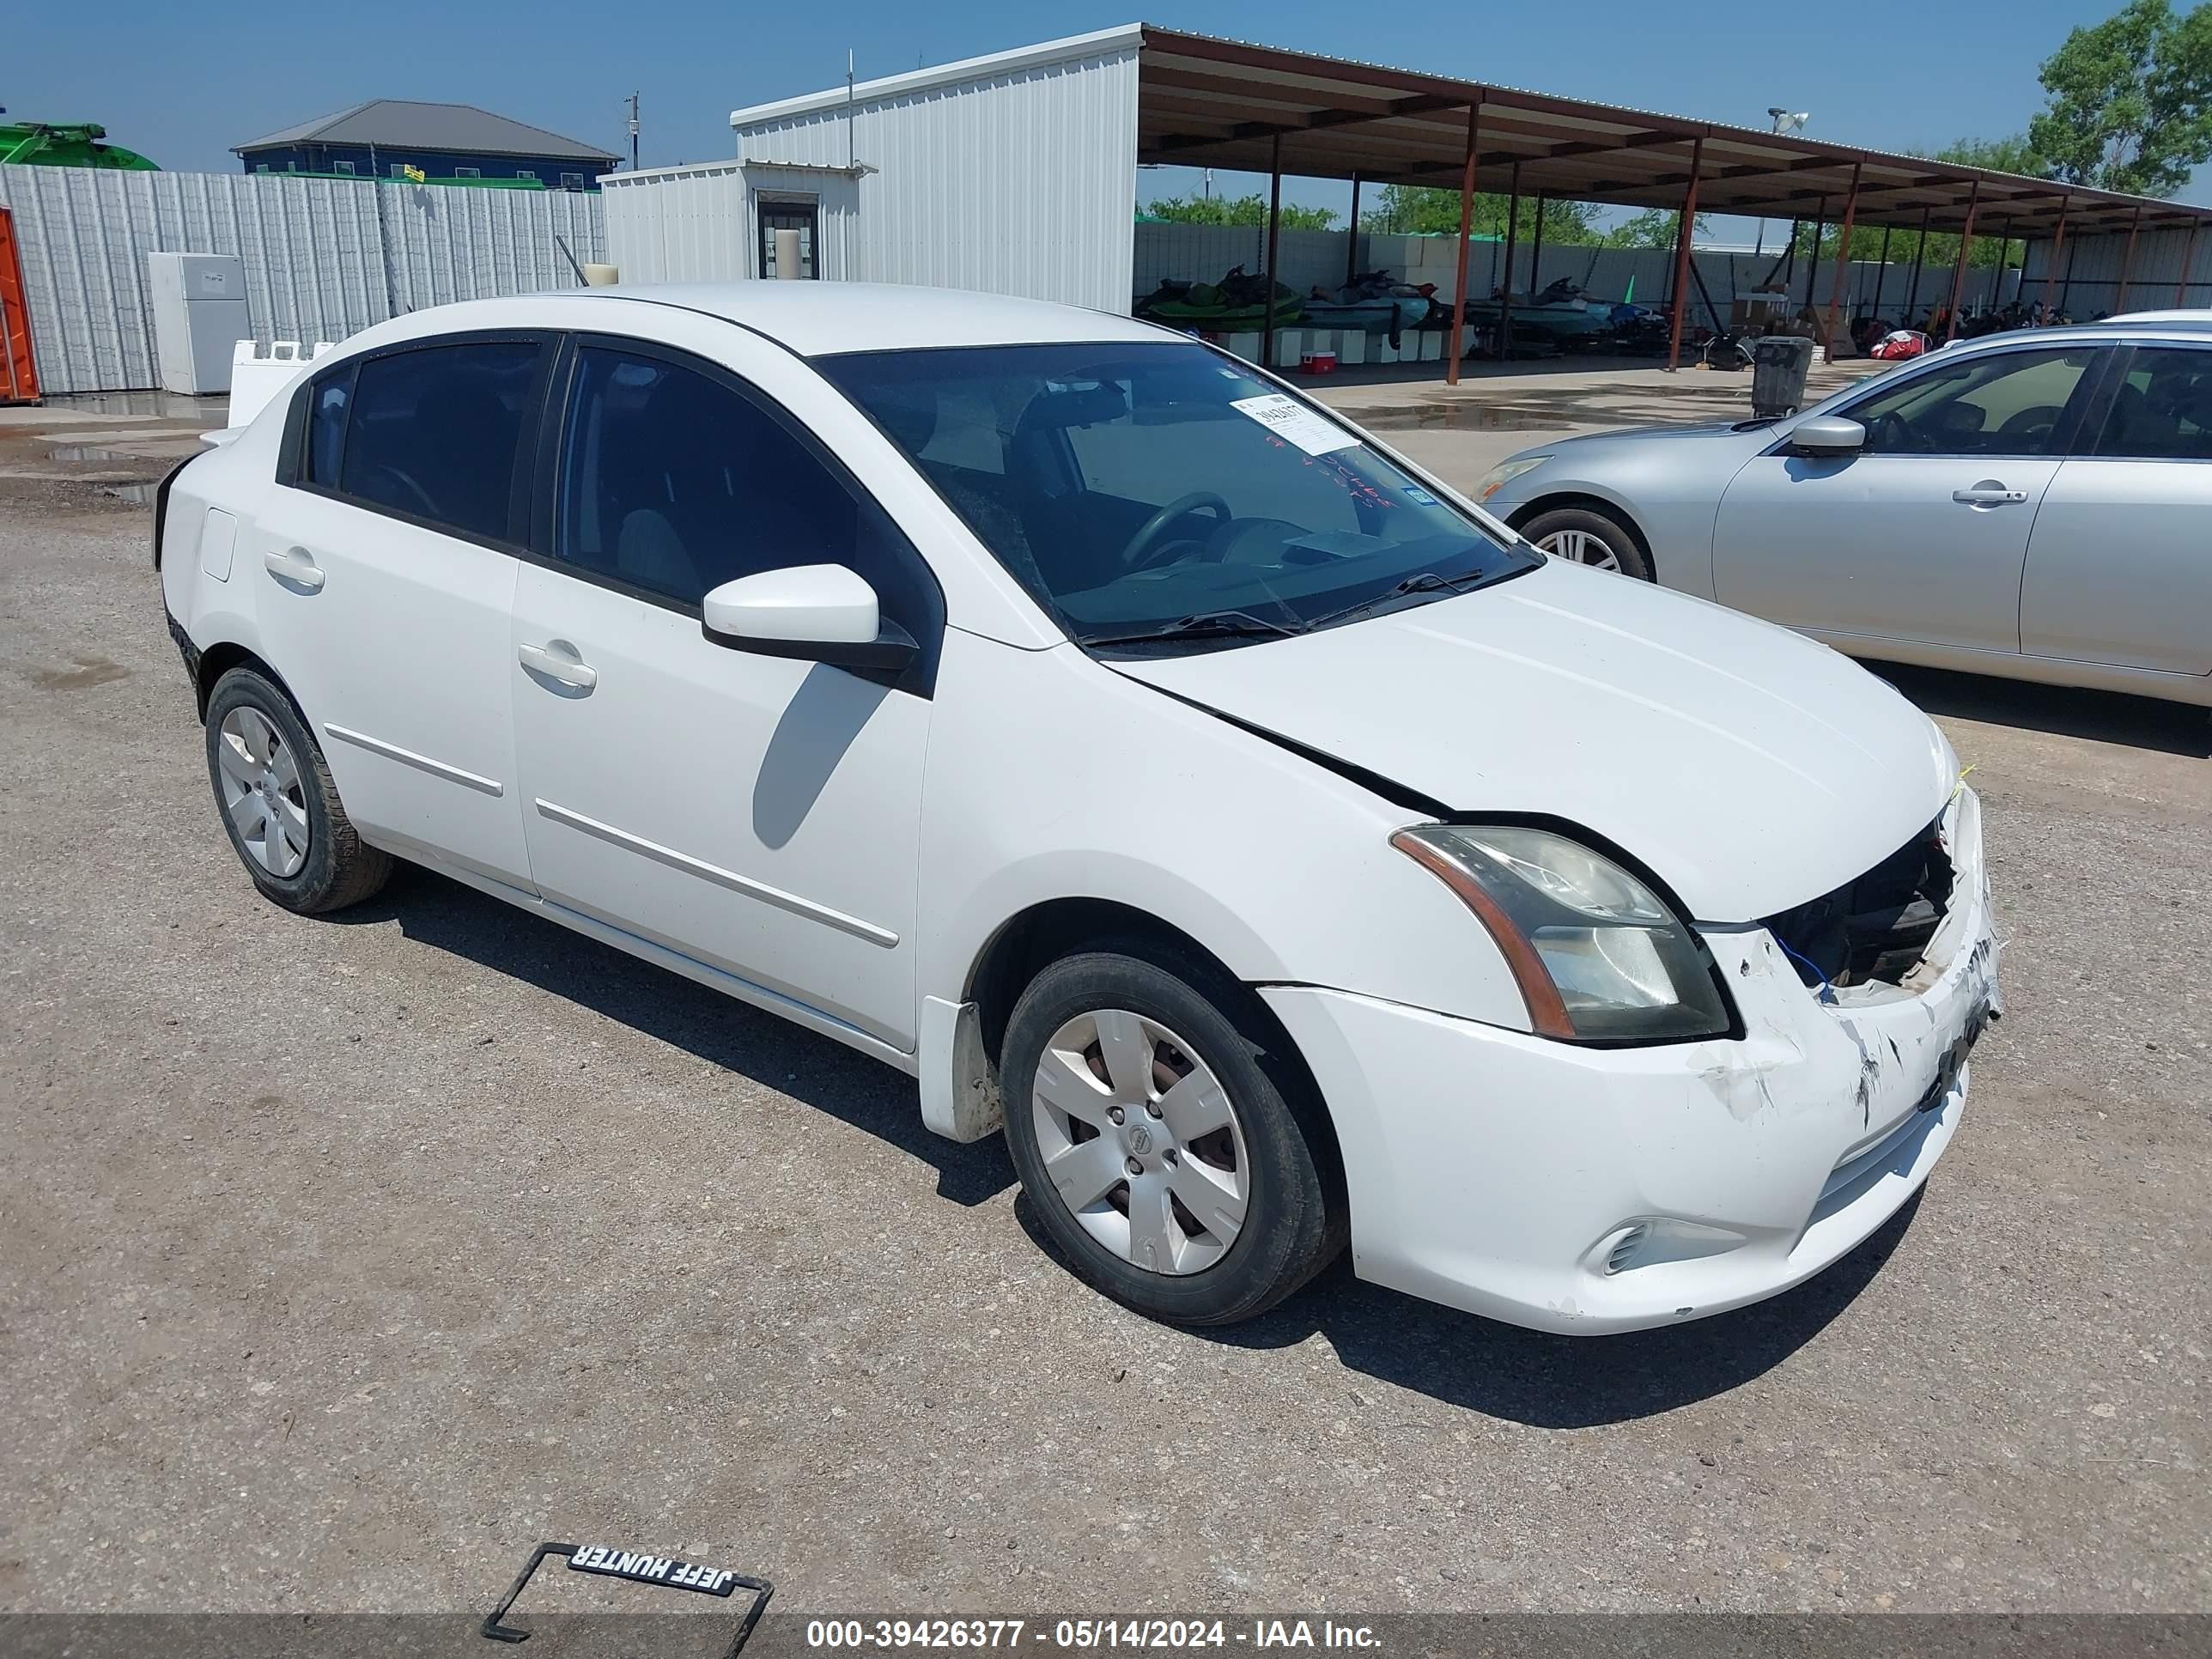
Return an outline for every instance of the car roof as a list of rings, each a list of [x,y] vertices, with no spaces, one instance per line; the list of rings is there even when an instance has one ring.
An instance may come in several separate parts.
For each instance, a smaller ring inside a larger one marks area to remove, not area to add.
[[[1121,315],[1028,299],[944,289],[840,282],[750,280],[714,283],[617,285],[581,290],[583,296],[658,303],[719,317],[775,340],[801,356],[997,344],[1158,341],[1176,338],[1172,331]]]

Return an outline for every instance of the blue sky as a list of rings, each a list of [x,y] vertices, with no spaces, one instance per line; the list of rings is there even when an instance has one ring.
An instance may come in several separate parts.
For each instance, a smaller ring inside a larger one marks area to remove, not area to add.
[[[372,6],[180,5],[106,0],[99,4],[25,3],[0,56],[0,101],[15,118],[94,120],[171,170],[231,169],[230,145],[374,96],[470,102],[616,150],[625,149],[623,99],[641,93],[646,164],[714,159],[731,154],[730,109],[840,82],[849,46],[863,79],[1128,21],[1139,14],[1123,3],[975,1],[954,7],[849,0],[837,7],[708,4],[696,0],[541,1],[526,8],[382,0]],[[1267,4],[1157,1],[1152,22],[1705,118],[1764,125],[1770,105],[1812,112],[1812,136],[1898,150],[2021,131],[2041,102],[2036,66],[2074,27],[2109,15],[2119,1],[1863,0],[1838,12],[1756,0],[1703,0],[1670,23],[1666,7],[1588,0],[1569,6],[1465,4],[1403,9],[1278,0]],[[1320,181],[1289,187],[1289,198],[1343,209],[1348,186]],[[1189,175],[1146,172],[1139,181],[1145,197],[1191,188]],[[2212,168],[2198,173],[2187,198],[2212,203]],[[1241,192],[1250,182],[1230,175],[1215,186]]]

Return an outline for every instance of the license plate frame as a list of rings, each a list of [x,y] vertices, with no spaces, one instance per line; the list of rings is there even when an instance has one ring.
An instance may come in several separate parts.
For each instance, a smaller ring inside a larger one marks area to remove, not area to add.
[[[619,1579],[652,1588],[675,1589],[730,1600],[739,1590],[750,1591],[750,1599],[721,1659],[737,1659],[773,1595],[773,1584],[764,1579],[674,1557],[601,1545],[582,1546],[565,1541],[542,1541],[503,1596],[479,1626],[480,1637],[500,1643],[518,1644],[529,1640],[531,1632],[504,1621],[542,1564],[550,1558],[560,1557],[569,1570],[595,1577]]]

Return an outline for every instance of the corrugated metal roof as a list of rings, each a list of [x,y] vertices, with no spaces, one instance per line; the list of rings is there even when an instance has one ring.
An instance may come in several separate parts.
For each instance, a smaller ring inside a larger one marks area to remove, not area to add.
[[[303,143],[371,144],[442,151],[612,161],[613,154],[469,105],[375,99],[234,147],[233,154],[245,155],[254,151]]]
[[[855,102],[903,97],[935,88],[1001,77],[1056,62],[1088,58],[1121,49],[1133,49],[1140,44],[1145,26],[1133,23],[859,82],[848,93]],[[849,89],[842,86],[732,111],[731,126],[739,129],[844,106]]]
[[[1476,187],[1644,207],[1679,208],[1693,169],[1698,174],[1700,210],[1776,218],[1832,218],[1852,200],[1857,224],[1958,230],[1970,216],[1978,233],[2031,239],[2054,235],[2063,220],[2073,234],[2208,221],[2212,210],[1787,135],[1133,23],[861,83],[850,94],[860,104],[984,88],[1032,67],[1135,48],[1140,58],[1139,160],[1285,173],[1457,188],[1465,164],[1471,107],[1480,110]],[[848,89],[837,87],[732,112],[740,133],[841,108]]]

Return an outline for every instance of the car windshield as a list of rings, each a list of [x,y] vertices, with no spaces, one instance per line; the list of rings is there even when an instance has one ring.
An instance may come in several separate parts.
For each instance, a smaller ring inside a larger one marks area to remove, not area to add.
[[[1542,557],[1498,526],[1449,505],[1328,416],[1194,342],[1129,344],[1045,344],[855,354],[822,359],[817,366],[869,413],[999,559],[1078,641],[1140,650],[1218,646],[1323,627],[1392,605],[1417,604],[1534,568]]]

